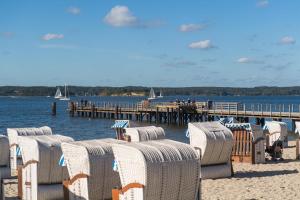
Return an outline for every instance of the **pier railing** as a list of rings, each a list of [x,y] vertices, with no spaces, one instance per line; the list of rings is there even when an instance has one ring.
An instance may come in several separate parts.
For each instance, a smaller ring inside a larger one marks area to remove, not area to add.
[[[87,102],[83,103],[79,102],[73,102],[74,109],[84,111],[82,110],[86,110],[94,109],[97,111],[113,111],[117,109],[124,112],[141,112],[154,111],[158,110],[162,112],[173,109],[173,110],[184,109],[191,110],[195,111],[199,113],[208,113],[208,115],[223,116],[234,116],[253,117],[257,117],[259,116],[267,118],[283,118],[300,119],[300,104],[258,104],[231,102],[211,102],[213,103],[205,102],[180,103],[172,102],[144,103],[135,103],[113,102]]]

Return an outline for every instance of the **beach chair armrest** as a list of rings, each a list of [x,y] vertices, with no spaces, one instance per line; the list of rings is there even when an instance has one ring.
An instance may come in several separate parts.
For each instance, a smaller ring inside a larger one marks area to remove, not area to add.
[[[265,138],[263,137],[259,137],[254,141],[253,142],[254,145],[261,141],[265,140]]]
[[[71,185],[76,181],[79,179],[86,178],[90,177],[86,174],[81,173],[79,174],[78,174],[74,176],[70,179],[64,181],[65,186]]]
[[[120,188],[114,189],[112,191],[112,200],[119,200],[119,195],[121,195],[128,191],[130,189],[139,188],[143,189],[141,188],[145,188],[143,187],[145,186],[139,183],[131,183],[129,184],[124,187],[119,189]]]

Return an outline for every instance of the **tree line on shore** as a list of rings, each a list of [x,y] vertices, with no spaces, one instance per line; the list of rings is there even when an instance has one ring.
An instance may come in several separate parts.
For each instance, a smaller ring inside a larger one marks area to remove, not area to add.
[[[296,86],[294,87],[257,87],[249,88],[227,87],[154,87],[154,89],[158,94],[161,89],[165,96],[177,95],[212,96],[276,96],[274,95],[283,96],[293,96],[300,95],[300,86]],[[150,88],[148,87],[129,86],[123,87],[97,87],[75,86],[68,86],[68,92],[70,96],[148,96]],[[33,86],[28,87],[20,86],[0,86],[0,96],[54,96],[56,91],[57,87]],[[63,91],[64,86],[59,86],[62,91]]]

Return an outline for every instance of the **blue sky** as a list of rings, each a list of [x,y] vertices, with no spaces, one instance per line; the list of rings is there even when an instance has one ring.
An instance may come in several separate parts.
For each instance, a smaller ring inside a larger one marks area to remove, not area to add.
[[[249,87],[266,85],[271,86],[289,86],[300,85],[300,51],[298,39],[300,39],[300,1],[272,0],[229,0],[151,1],[130,0],[126,1],[102,0],[53,0],[49,1],[31,0],[24,1],[14,0],[0,0],[0,85],[42,85],[53,86],[67,83],[71,85],[102,86],[126,86],[130,85],[179,87],[180,86],[220,86]]]

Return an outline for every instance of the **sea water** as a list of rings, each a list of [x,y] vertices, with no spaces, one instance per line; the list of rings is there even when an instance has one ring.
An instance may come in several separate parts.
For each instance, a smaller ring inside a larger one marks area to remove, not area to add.
[[[103,119],[94,119],[75,117],[70,117],[67,110],[68,106],[68,101],[60,101],[53,98],[41,97],[0,97],[0,134],[5,134],[7,128],[18,127],[29,127],[50,126],[56,134],[61,134],[73,137],[76,140],[104,138],[113,138],[115,135],[114,131],[111,127],[115,120]],[[158,101],[171,102],[177,99],[188,101],[186,100],[206,101],[210,100],[224,102],[237,102],[249,104],[285,104],[287,109],[287,106],[294,103],[295,109],[299,109],[300,97],[296,96],[274,96],[270,97],[262,96],[253,97],[237,96],[233,97],[225,96],[227,97],[213,96],[209,97],[199,96],[171,96],[156,100]],[[104,97],[71,97],[71,100],[75,101],[86,100],[96,102],[127,103],[136,103],[146,98],[144,97]],[[168,126],[163,124],[162,126],[165,130],[168,138],[183,142],[187,142],[188,140],[185,135],[187,127],[178,127],[174,125]],[[57,116],[51,116],[51,105],[53,102],[57,102]]]

